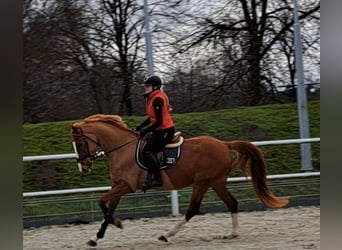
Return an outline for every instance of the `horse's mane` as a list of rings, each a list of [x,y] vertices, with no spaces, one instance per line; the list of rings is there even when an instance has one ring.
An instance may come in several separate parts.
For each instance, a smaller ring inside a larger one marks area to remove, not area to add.
[[[126,129],[130,130],[129,129],[125,122],[124,122],[120,116],[116,115],[101,114],[97,114],[88,117],[84,119],[83,123],[101,122],[107,123],[112,125],[120,127]]]

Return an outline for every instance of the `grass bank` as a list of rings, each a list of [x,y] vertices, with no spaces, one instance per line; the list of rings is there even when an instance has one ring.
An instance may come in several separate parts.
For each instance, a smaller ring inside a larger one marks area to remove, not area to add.
[[[237,139],[251,141],[294,139],[299,138],[299,128],[297,104],[285,104],[250,107],[196,113],[180,114],[173,114],[177,129],[181,131],[185,138],[201,135],[209,135],[224,140],[232,140]],[[65,160],[54,160],[25,162],[23,168],[23,192],[102,186],[109,186],[110,182],[106,158],[95,162],[95,167],[91,174],[86,176],[80,176],[74,158]],[[73,153],[68,125],[77,120],[60,122],[23,125],[23,152],[24,156]],[[262,147],[268,166],[268,174],[294,173],[300,171],[300,144],[295,144],[276,146],[266,146]],[[320,101],[313,101],[308,103],[311,137],[320,137]],[[315,170],[320,170],[320,143],[312,143],[312,163]],[[136,116],[129,117],[123,117],[128,126],[134,127],[146,117]]]

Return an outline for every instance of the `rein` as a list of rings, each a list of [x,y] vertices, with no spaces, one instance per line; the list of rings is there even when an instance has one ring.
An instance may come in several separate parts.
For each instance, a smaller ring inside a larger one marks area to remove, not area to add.
[[[86,145],[87,151],[87,156],[80,158],[77,159],[77,162],[79,162],[83,160],[88,157],[93,161],[99,158],[101,158],[108,154],[126,146],[137,140],[138,139],[134,139],[127,142],[106,152],[102,150],[102,151],[97,152],[93,155],[90,154],[89,147],[87,139],[93,142],[98,146],[101,148],[102,148],[100,144],[95,140],[88,136],[84,134],[82,128],[81,131],[82,138]]]
[[[122,145],[112,149],[110,151],[106,152],[102,151],[103,152],[106,154],[108,154],[121,148],[125,147],[126,145],[130,144],[138,139],[134,139],[130,141],[126,143],[125,143]]]

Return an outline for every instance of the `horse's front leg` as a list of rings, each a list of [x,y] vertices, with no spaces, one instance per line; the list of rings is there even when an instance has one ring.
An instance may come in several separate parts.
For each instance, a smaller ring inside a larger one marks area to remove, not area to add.
[[[117,185],[113,186],[111,190],[110,190],[100,198],[99,203],[99,205],[103,213],[104,217],[104,219],[99,230],[92,240],[90,240],[86,243],[91,246],[96,246],[98,240],[103,238],[105,234],[107,228],[109,224],[112,224],[122,229],[123,228],[120,219],[114,218],[114,212],[121,198],[124,194],[131,193],[132,191],[131,187],[125,182],[123,181]]]

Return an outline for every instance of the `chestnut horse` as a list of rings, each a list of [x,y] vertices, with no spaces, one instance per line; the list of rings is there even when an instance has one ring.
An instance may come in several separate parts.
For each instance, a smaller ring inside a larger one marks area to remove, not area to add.
[[[250,142],[244,141],[233,141],[225,142],[209,136],[200,136],[186,139],[181,147],[181,156],[174,166],[161,171],[164,185],[157,190],[178,190],[192,185],[192,193],[189,206],[183,220],[178,223],[175,227],[157,239],[167,242],[168,238],[175,235],[183,225],[199,212],[202,200],[207,190],[211,187],[228,208],[232,216],[232,232],[227,238],[233,238],[238,236],[238,202],[226,188],[227,177],[233,169],[241,170],[245,175],[251,175],[255,192],[261,201],[270,208],[279,208],[285,206],[288,202],[288,198],[280,198],[273,195],[267,184],[265,160],[260,150]],[[148,172],[138,166],[135,159],[135,152],[138,140],[138,135],[126,126],[120,116],[99,114],[88,117],[81,122],[72,124],[70,128],[79,167],[80,171],[85,173],[91,171],[93,161],[100,155],[95,151],[100,147],[108,158],[112,188],[100,198],[99,205],[104,215],[104,220],[95,237],[88,241],[87,245],[96,246],[99,239],[103,238],[108,224],[113,224],[122,229],[121,221],[114,217],[114,212],[122,196],[142,189]]]

